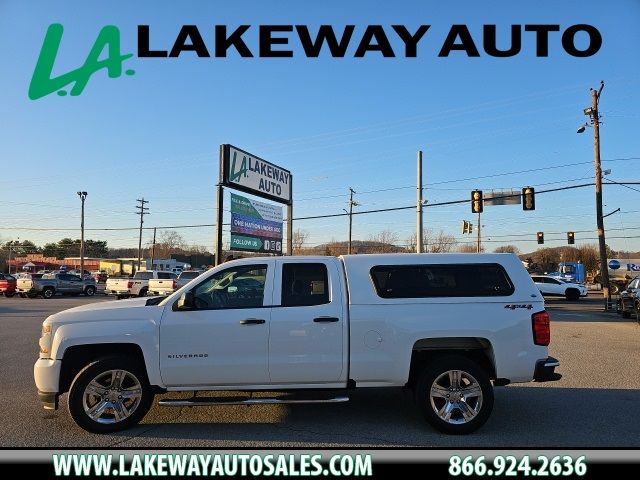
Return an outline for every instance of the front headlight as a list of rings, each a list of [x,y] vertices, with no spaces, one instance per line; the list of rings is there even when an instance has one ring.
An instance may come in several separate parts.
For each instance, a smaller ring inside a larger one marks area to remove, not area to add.
[[[52,338],[52,324],[43,324],[41,334],[39,341],[39,354],[40,358],[50,358]]]

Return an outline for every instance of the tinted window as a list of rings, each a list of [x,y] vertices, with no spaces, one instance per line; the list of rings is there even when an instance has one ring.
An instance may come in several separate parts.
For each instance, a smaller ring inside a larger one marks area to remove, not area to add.
[[[267,271],[267,265],[249,265],[235,267],[218,272],[197,286],[193,290],[195,304],[197,309],[259,308],[263,306],[264,298],[264,287]]]
[[[201,274],[198,272],[182,272],[179,277],[181,279],[192,279],[196,278]]]
[[[176,275],[172,273],[166,272],[158,272],[158,278],[161,279],[175,279],[176,277]]]
[[[459,297],[496,296],[508,296],[514,292],[514,288],[503,267],[496,264],[468,264],[464,265],[418,265],[376,266],[371,269],[371,274],[378,296],[385,298]]]
[[[559,285],[559,284],[562,283],[557,280],[549,278],[543,278],[543,283]]]
[[[319,305],[329,303],[328,281],[328,277],[326,265],[317,263],[284,263],[282,273],[282,294],[281,303],[282,307]]]
[[[536,283],[541,283],[541,278],[539,277],[532,277],[532,280]]]

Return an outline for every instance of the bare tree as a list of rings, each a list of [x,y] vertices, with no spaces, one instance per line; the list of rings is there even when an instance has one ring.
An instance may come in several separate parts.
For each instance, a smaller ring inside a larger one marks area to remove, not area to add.
[[[366,250],[370,253],[392,253],[398,251],[397,243],[399,239],[398,234],[388,229],[376,234],[370,235],[368,241],[370,244]]]
[[[174,230],[166,230],[160,232],[159,239],[156,243],[155,248],[155,258],[169,258],[172,253],[183,253],[186,248],[186,243],[184,238]]]
[[[435,234],[432,229],[427,229],[423,234],[423,244],[425,252],[432,253],[445,253],[453,251],[454,247],[456,246],[457,242],[454,236],[446,233],[442,230]],[[416,252],[416,233],[413,233],[407,240],[407,248],[411,251]]]
[[[457,251],[461,253],[477,253],[477,246],[474,244],[463,244],[458,247]],[[484,251],[484,247],[481,247],[481,252]]]
[[[599,253],[598,246],[594,244],[587,245],[582,245],[577,248],[580,262],[584,264],[585,272],[589,274],[595,275],[599,270]]]
[[[423,242],[425,250],[430,253],[444,253],[451,252],[457,243],[457,242],[454,236],[444,233],[441,229],[436,235],[429,228],[425,233]]]
[[[309,237],[309,232],[305,230],[298,229],[293,232],[292,237],[292,249],[294,255],[298,255],[302,254],[302,251]]]
[[[550,248],[541,248],[543,249],[538,249],[535,253],[537,259],[537,263],[543,271],[548,272],[555,271],[557,268],[560,261],[560,253],[558,249]]]
[[[517,246],[513,245],[502,245],[504,246],[497,247],[494,251],[494,253],[512,253],[517,255],[521,252],[520,251]]]

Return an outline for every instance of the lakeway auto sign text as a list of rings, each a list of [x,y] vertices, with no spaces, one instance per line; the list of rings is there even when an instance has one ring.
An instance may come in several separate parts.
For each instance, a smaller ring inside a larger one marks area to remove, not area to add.
[[[230,145],[223,145],[223,152],[223,183],[230,187],[277,201],[281,203],[291,204],[292,194],[292,185],[290,172],[251,154]]]

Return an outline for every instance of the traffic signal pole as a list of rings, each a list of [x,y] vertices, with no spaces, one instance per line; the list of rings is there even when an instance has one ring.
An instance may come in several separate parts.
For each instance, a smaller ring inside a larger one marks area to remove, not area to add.
[[[422,157],[423,159],[422,151],[418,151],[417,158],[417,198],[416,207],[417,215],[416,238],[416,253],[423,253],[423,209],[422,186]]]
[[[481,253],[481,212],[478,212],[477,217],[477,253]]]

